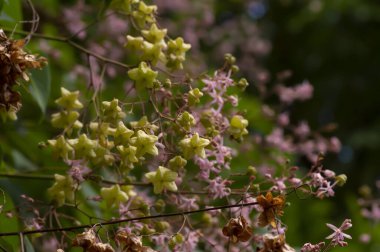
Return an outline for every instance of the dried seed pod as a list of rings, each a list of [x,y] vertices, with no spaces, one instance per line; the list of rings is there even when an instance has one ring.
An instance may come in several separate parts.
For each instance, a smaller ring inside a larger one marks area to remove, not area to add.
[[[285,242],[285,237],[282,233],[282,235],[276,235],[278,236],[270,235],[265,235],[264,238],[264,242],[263,247],[258,249],[257,251],[260,252],[294,252],[296,251]]]
[[[227,224],[223,229],[222,231],[224,235],[230,238],[233,243],[237,243],[238,241],[245,242],[249,240],[252,235],[252,229],[247,223],[243,216],[239,216],[238,218],[231,218]]]
[[[78,246],[83,248],[86,249],[92,246],[96,241],[96,237],[95,232],[91,229],[87,231],[77,235],[73,241],[73,246]]]
[[[101,242],[97,243],[96,243],[89,247],[86,251],[91,252],[115,252],[115,251],[111,246],[110,244],[100,243]]]
[[[138,252],[142,251],[142,245],[141,238],[133,234],[130,234],[124,231],[119,231],[116,235],[116,240],[120,242],[121,243],[125,244],[123,251],[132,252]]]
[[[141,239],[138,235],[128,233],[124,231],[119,231],[116,235],[115,239],[120,242],[124,244],[123,249],[122,251],[127,252],[157,252],[149,247],[143,246],[142,243]]]
[[[12,112],[16,113],[20,109],[21,105],[20,94],[14,90],[15,85],[17,85],[17,80],[21,78],[26,81],[29,81],[29,77],[26,71],[29,69],[42,68],[47,62],[45,58],[29,54],[23,50],[25,44],[25,40],[14,40],[8,39],[6,35],[2,29],[0,29],[0,111]]]

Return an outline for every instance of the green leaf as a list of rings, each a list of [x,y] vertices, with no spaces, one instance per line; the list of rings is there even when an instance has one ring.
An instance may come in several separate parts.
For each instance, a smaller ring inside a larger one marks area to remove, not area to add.
[[[24,236],[24,239],[25,251],[30,252],[35,252],[34,248],[31,242],[28,237]]]
[[[0,167],[1,167],[3,160],[4,156],[4,152],[2,146],[0,146]]]
[[[46,66],[41,70],[32,70],[31,73],[31,82],[30,91],[32,96],[35,100],[39,106],[43,114],[45,114],[46,110],[46,109],[50,95],[51,87],[51,78],[49,68],[50,67]]]
[[[2,9],[4,4],[4,0],[0,0],[0,13]]]
[[[12,251],[13,249],[12,245],[4,239],[2,238],[0,238],[0,251]]]
[[[16,27],[16,30],[20,30],[22,29],[22,25],[18,25],[14,22],[22,21],[23,17],[22,16],[22,9],[21,0],[14,0],[10,1],[6,0],[0,0],[1,9],[0,18],[1,22],[2,20],[2,26],[5,27],[12,29]]]
[[[0,217],[0,233],[4,232],[17,231],[20,226],[20,223],[17,217],[9,218],[4,214],[1,214]],[[6,237],[0,237],[0,251],[19,251],[19,238],[16,236],[10,236]],[[8,211],[14,209],[15,209],[15,205],[10,195],[6,195],[6,203],[3,208],[3,211]],[[1,204],[3,204],[3,196],[1,193],[1,200]],[[0,186],[3,187],[3,185]]]
[[[14,161],[14,164],[15,168],[19,171],[34,171],[38,169],[38,167],[29,160],[25,155],[20,152],[16,150],[12,150],[12,152],[11,154]]]

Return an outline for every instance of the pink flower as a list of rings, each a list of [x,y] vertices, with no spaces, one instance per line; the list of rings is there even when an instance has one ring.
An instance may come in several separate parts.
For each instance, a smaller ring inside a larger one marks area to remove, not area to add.
[[[88,9],[83,0],[80,0],[76,5],[70,8],[65,8],[63,11],[63,19],[67,28],[72,34],[76,34],[76,36],[80,39],[84,39],[86,36],[86,30],[80,31],[87,25],[81,20],[82,16],[81,14]]]
[[[166,245],[169,238],[168,235],[164,234],[159,234],[161,235],[157,235],[152,237],[152,241],[158,246],[162,246],[164,247]]]
[[[214,199],[218,198],[222,198],[227,196],[231,193],[231,189],[226,187],[227,182],[229,181],[225,180],[224,180],[220,177],[218,177],[213,180],[211,180],[209,181],[209,185],[207,188],[208,192],[211,194]]]
[[[334,247],[338,245],[342,247],[347,246],[347,242],[344,241],[345,238],[350,239],[352,239],[353,238],[349,235],[343,232],[343,231],[348,229],[352,227],[351,219],[346,219],[339,228],[331,224],[327,223],[326,225],[335,232],[332,233],[332,234],[325,238],[327,239],[331,239],[332,246],[334,246]]]
[[[330,182],[324,182],[323,186],[322,186],[318,188],[316,196],[321,199],[322,199],[326,196],[327,197],[332,197],[336,194],[335,193],[333,189],[336,184],[336,181],[332,186]]]
[[[360,242],[367,244],[368,243],[371,241],[371,235],[366,233],[362,233],[364,234],[361,234],[359,238]]]
[[[194,197],[190,198],[187,198],[183,196],[180,196],[179,199],[179,204],[178,208],[185,211],[189,211],[197,209],[199,209],[199,207],[196,202],[197,200],[198,199]]]
[[[290,121],[289,116],[289,114],[287,113],[281,113],[277,118],[277,123],[282,127],[284,127],[288,125]]]
[[[335,152],[336,153],[340,152],[341,148],[341,144],[340,140],[336,137],[332,137],[330,140],[329,145],[329,149],[331,152]]]
[[[293,177],[293,178],[288,179],[289,183],[292,183],[290,184],[296,187],[301,185],[302,184],[302,180],[298,178]]]
[[[283,129],[279,128],[274,128],[270,135],[269,134],[266,138],[266,141],[271,145],[275,147],[276,147],[282,151],[286,152],[290,152],[293,151],[294,147],[291,140],[289,139],[285,139],[283,132]]]
[[[181,251],[194,251],[198,243],[199,239],[199,235],[197,231],[191,231],[189,229],[186,237],[186,241],[184,242],[182,248],[184,249]]]
[[[210,171],[214,169],[214,165],[215,163],[211,161],[206,158],[205,159],[197,157],[195,158],[195,162],[199,167],[200,169],[199,178],[203,180],[207,180],[208,179],[210,175]]]
[[[280,100],[285,103],[292,103],[296,98],[294,92],[295,91],[291,88],[288,88],[284,86],[279,86],[277,89],[277,93],[279,97]]]
[[[296,98],[297,99],[302,101],[305,100],[309,99],[312,97],[314,89],[312,85],[307,81],[306,80],[301,84],[299,85],[294,88],[294,95]]]
[[[294,133],[298,136],[303,139],[303,138],[307,137],[310,133],[310,129],[308,123],[304,121],[303,121],[299,123],[298,126],[294,129]]]
[[[307,243],[303,245],[302,249],[301,247],[301,252],[320,252],[325,245],[325,243],[323,242],[319,242],[321,243],[315,244]]]
[[[325,182],[329,182],[327,181],[326,181],[324,177],[319,172],[315,172],[311,174],[311,185],[315,187],[317,187],[322,186]]]
[[[277,89],[277,93],[281,101],[285,103],[291,103],[297,100],[303,101],[311,98],[313,94],[314,89],[312,85],[307,81],[304,81],[303,83],[293,87],[278,86]]]
[[[324,175],[328,178],[334,178],[336,174],[335,173],[334,171],[327,169],[323,171]]]
[[[380,205],[377,203],[373,203],[371,207],[371,211],[367,210],[369,209],[364,209],[362,210],[362,214],[363,216],[376,222],[379,222],[380,220]]]
[[[83,182],[88,174],[91,173],[91,169],[87,167],[83,160],[72,160],[67,162],[71,167],[68,173],[75,181],[79,182]]]

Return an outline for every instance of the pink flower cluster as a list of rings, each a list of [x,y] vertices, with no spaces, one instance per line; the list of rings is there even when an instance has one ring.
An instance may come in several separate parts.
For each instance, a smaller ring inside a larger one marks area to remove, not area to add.
[[[300,84],[293,87],[287,87],[280,85],[277,88],[277,93],[281,101],[289,104],[294,102],[295,101],[304,101],[310,99],[313,95],[314,88],[313,87],[308,81],[304,81],[304,82]]]

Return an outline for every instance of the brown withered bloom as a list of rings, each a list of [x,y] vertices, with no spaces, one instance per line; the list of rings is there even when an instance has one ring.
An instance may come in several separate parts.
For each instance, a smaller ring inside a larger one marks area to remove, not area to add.
[[[230,238],[233,243],[237,243],[238,241],[243,242],[245,242],[249,240],[252,235],[252,229],[247,223],[243,216],[239,216],[238,218],[231,218],[224,228],[223,226],[222,231],[224,235]]]
[[[91,229],[87,231],[77,235],[73,241],[73,246],[76,246],[81,247],[87,252],[114,252],[114,250],[109,244],[98,242],[96,242],[96,237],[95,232]]]
[[[295,252],[295,249],[294,249],[287,244],[286,244],[285,240],[285,236],[283,234],[275,236],[270,234],[264,236],[264,240],[263,247],[257,249],[257,252]]]
[[[89,252],[115,252],[115,251],[111,246],[110,244],[102,243],[99,242],[94,244],[86,250],[84,251]]]
[[[283,213],[283,209],[285,202],[285,196],[281,195],[274,197],[273,196],[271,192],[267,192],[268,193],[264,196],[260,194],[256,199],[259,205],[263,208],[263,212],[260,214],[259,219],[259,224],[262,228],[263,227],[269,224],[274,228],[276,228],[276,216],[281,216]]]
[[[128,233],[124,231],[119,231],[116,235],[115,239],[124,245],[122,249],[123,252],[157,252],[149,247],[143,246],[142,243],[141,238],[136,235]]]
[[[83,248],[87,248],[93,245],[96,241],[96,237],[95,232],[91,229],[89,230],[77,235],[76,236],[72,243],[73,246],[78,246]]]
[[[26,71],[30,69],[40,68],[44,66],[47,61],[45,58],[26,53],[23,49],[25,43],[25,39],[15,40],[8,39],[6,35],[2,29],[0,29],[0,110],[7,111],[7,112],[12,111],[17,112],[21,106],[20,95],[14,88],[20,78],[26,81],[29,81],[29,77]]]

